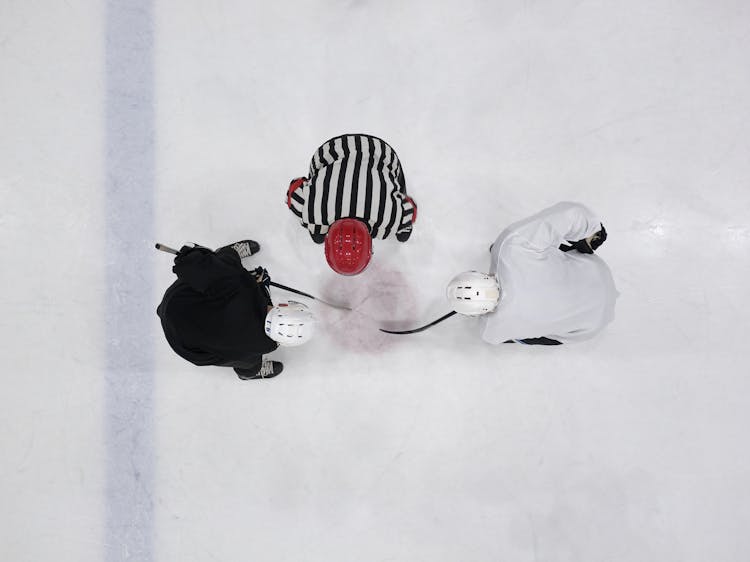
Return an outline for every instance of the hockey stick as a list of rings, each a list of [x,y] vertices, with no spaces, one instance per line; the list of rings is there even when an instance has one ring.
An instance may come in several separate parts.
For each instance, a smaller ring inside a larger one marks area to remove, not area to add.
[[[401,331],[397,331],[387,330],[380,328],[380,331],[391,334],[408,334],[417,333],[426,330],[426,329],[439,323],[456,314],[456,311],[452,311],[432,322],[424,326],[410,330]]]
[[[172,248],[156,242],[155,247],[158,251],[159,250],[176,255],[178,255],[178,251]]]
[[[280,289],[284,290],[304,296],[314,300],[320,301],[322,303],[337,309],[351,311],[352,309],[347,306],[335,304],[310,294],[284,285],[271,281],[270,280],[269,284]],[[159,243],[155,244],[156,249],[172,254],[178,255],[178,251],[172,248]]]
[[[323,299],[293,288],[271,281],[270,280],[269,284],[280,289],[284,290],[301,295],[320,302],[329,306],[337,309],[351,311],[351,307],[343,305],[331,303]]]

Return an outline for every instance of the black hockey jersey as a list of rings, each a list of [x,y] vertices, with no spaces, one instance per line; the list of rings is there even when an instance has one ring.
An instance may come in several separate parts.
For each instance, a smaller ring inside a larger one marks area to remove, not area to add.
[[[394,149],[384,141],[376,137],[362,134],[349,134],[336,137],[323,144],[313,156],[308,177],[295,189],[290,189],[288,200],[289,207],[311,234],[326,234],[330,225],[340,218],[357,218],[368,224],[373,238],[387,238],[393,233],[410,231],[414,215],[414,205],[406,193],[405,180],[401,164]]]
[[[263,353],[272,352],[278,344],[267,337],[263,329],[268,303],[265,291],[242,265],[238,254],[231,247],[215,253],[207,249],[183,247],[175,261],[173,271],[179,278],[166,292],[162,302],[157,309],[167,341],[177,354],[196,365],[216,365],[241,366],[246,363],[255,363]]]

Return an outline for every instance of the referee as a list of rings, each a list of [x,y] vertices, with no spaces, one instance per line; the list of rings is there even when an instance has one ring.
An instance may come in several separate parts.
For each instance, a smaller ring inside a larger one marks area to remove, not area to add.
[[[384,239],[393,235],[401,242],[408,240],[417,216],[417,205],[407,194],[404,173],[395,150],[380,138],[363,134],[346,134],[331,139],[318,148],[311,161],[309,177],[297,178],[291,182],[287,192],[287,205],[309,232],[314,242],[318,244],[326,243],[326,260],[336,272],[348,275],[356,274],[363,270],[370,261],[372,238]]]

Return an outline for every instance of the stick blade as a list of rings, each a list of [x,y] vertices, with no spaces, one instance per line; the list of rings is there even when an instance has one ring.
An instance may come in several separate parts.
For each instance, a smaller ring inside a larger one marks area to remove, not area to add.
[[[423,327],[421,328],[420,328],[409,330],[400,331],[388,330],[381,328],[379,328],[379,331],[390,334],[394,334],[398,335],[415,333],[420,332],[426,329],[428,327]]]
[[[396,331],[394,330],[388,330],[381,328],[378,329],[385,333],[401,335],[402,334],[408,334],[417,333],[425,330],[435,325],[456,314],[456,311],[452,311],[430,323],[421,327],[409,330]]]

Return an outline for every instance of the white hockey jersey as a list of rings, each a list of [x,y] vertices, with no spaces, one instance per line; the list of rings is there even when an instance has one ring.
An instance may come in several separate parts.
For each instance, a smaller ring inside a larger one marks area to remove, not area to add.
[[[587,339],[593,336],[613,320],[615,303],[618,294],[609,268],[599,256],[579,253],[576,249],[565,253],[559,249],[559,245],[587,238],[601,229],[599,218],[583,205],[563,201],[529,218],[513,224],[501,233],[492,247],[490,273],[496,275],[501,289],[500,301],[496,309],[480,318],[482,338],[489,343],[496,344],[513,339],[548,337],[564,343]]]

